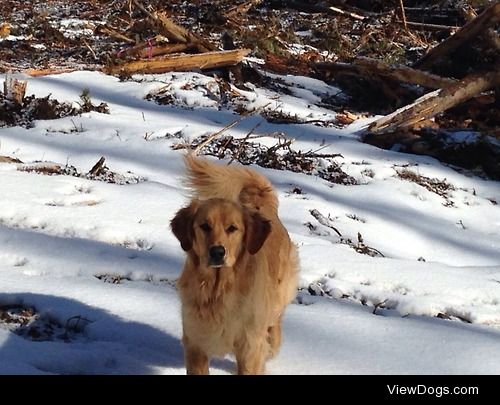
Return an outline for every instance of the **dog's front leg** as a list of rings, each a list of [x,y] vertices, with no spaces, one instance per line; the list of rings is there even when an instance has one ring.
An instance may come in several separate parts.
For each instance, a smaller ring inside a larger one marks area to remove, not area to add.
[[[256,375],[265,374],[265,364],[268,348],[268,344],[265,337],[255,340],[250,344],[246,341],[241,342],[236,348],[237,371],[239,375]]]
[[[186,370],[188,375],[209,375],[209,365],[208,356],[202,350],[195,346],[187,342],[187,339],[184,339],[184,350],[185,362]]]

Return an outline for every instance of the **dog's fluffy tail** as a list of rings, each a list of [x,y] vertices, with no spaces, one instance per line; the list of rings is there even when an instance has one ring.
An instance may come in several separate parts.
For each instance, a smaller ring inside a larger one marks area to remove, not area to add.
[[[185,182],[187,187],[193,191],[195,197],[202,199],[217,198],[223,198],[242,203],[243,205],[253,209],[266,211],[270,210],[276,214],[278,207],[278,200],[269,180],[255,171],[247,168],[232,166],[225,166],[208,161],[208,160],[195,157],[193,153],[188,153],[185,157],[185,162],[187,170],[187,176]]]

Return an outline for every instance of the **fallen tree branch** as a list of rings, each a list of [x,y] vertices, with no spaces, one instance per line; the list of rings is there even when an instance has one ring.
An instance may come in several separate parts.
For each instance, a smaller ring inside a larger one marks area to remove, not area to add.
[[[162,73],[172,71],[188,71],[194,69],[209,69],[235,65],[243,60],[243,58],[251,51],[248,49],[236,49],[238,50],[208,52],[200,54],[172,55],[165,57],[127,62],[123,64],[109,66],[102,69],[106,73],[111,74]]]
[[[351,18],[357,20],[362,21],[366,19],[367,17],[351,12],[347,11],[345,11],[337,7],[328,7],[329,13],[332,14],[338,15]]]
[[[230,165],[234,160],[238,160],[243,147],[248,140],[249,138],[260,125],[261,125],[262,121],[256,123],[249,131],[248,131],[246,135],[242,140],[238,148],[231,158],[227,165]]]
[[[411,104],[401,108],[392,113],[373,122],[368,126],[368,130],[373,133],[386,132],[390,132],[399,128],[403,128],[411,126],[422,120],[430,118],[453,107],[458,104],[469,99],[482,92],[499,85],[500,83],[500,71],[493,71],[485,74],[471,74],[462,80],[443,89],[436,90],[421,97]]]
[[[331,223],[330,219],[327,218],[316,209],[312,209],[311,211],[310,209],[310,214],[322,225],[327,227],[333,230],[337,233],[339,237],[342,237],[342,235]]]
[[[97,28],[97,32],[103,33],[107,35],[122,41],[133,44],[135,43],[135,41],[131,39],[117,31],[105,25],[99,25]]]
[[[134,4],[142,11],[146,14],[157,24],[160,31],[166,37],[172,41],[180,43],[195,44],[199,48],[200,52],[214,51],[217,48],[212,44],[196,34],[190,32],[173,21],[164,13],[156,12],[151,13],[143,6],[137,0],[133,0]]]
[[[408,26],[406,16],[404,7],[403,0],[399,0],[399,8],[398,8],[401,21],[405,30],[408,30]]]
[[[246,116],[241,116],[240,118],[227,125],[223,128],[221,130],[217,131],[209,136],[202,142],[198,145],[196,147],[193,151],[194,155],[199,155],[201,149],[211,142],[213,140],[221,135],[228,130],[232,128],[242,121],[245,117]]]
[[[239,5],[233,7],[227,11],[224,15],[229,18],[233,17],[237,14],[243,14],[248,12],[251,8],[256,6],[263,2],[263,0],[251,0],[246,2]]]
[[[409,27],[416,30],[433,31],[454,31],[460,28],[456,26],[437,24],[423,23],[419,22],[407,21],[406,23],[407,27]],[[403,22],[399,21],[396,22],[403,24]]]
[[[445,57],[462,45],[476,36],[481,32],[500,21],[500,2],[497,2],[484,10],[480,15],[467,23],[454,34],[443,41],[438,45],[432,49],[418,61],[413,66],[422,69],[428,68],[434,64],[439,60]]]
[[[98,59],[95,52],[86,40],[83,37],[82,41],[87,48],[91,53],[94,59],[94,60],[98,60]]]
[[[357,20],[362,21],[368,18],[354,12],[346,11],[345,9],[338,7],[318,5],[295,0],[291,0],[286,2],[286,6],[299,11],[310,13],[323,13],[333,15],[339,15],[344,17],[348,17]]]
[[[377,309],[381,308],[385,308],[385,304],[387,303],[388,299],[386,299],[382,301],[375,304],[374,303],[374,308],[372,312],[372,314],[377,315]]]
[[[324,62],[318,63],[315,66],[320,70],[348,74],[361,77],[371,77],[375,75],[388,78],[400,82],[415,84],[428,88],[436,89],[446,87],[456,82],[456,80],[443,77],[402,65],[394,66],[389,65],[379,60],[365,57],[357,57],[352,64]]]
[[[416,84],[424,87],[436,89],[439,88],[443,88],[457,82],[455,79],[446,78],[426,72],[415,69],[404,65],[390,66],[379,60],[365,57],[359,57],[353,62],[367,72],[372,73],[406,83]]]

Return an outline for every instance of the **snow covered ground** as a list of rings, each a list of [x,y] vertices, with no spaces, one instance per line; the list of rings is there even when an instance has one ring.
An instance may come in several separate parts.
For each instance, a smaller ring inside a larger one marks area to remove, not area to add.
[[[183,262],[183,253],[169,229],[169,220],[187,200],[180,184],[183,151],[171,149],[172,145],[214,132],[240,117],[228,109],[217,109],[217,85],[213,78],[194,73],[177,73],[142,77],[126,82],[95,72],[78,72],[30,79],[27,93],[76,103],[83,89],[88,87],[93,103],[108,102],[110,114],[90,113],[54,120],[36,121],[34,128],[0,128],[0,156],[15,157],[26,163],[44,161],[73,166],[84,174],[104,155],[109,169],[134,180],[129,184],[114,184],[71,176],[52,176],[17,170],[17,164],[0,162],[0,310],[34,311],[24,318],[39,322],[42,337],[12,332],[17,324],[0,319],[0,373],[127,374],[183,374],[179,303],[174,286]],[[272,146],[277,139],[264,135],[282,131],[295,140],[292,148],[342,154],[336,160],[343,170],[358,181],[359,185],[335,185],[315,176],[255,167],[269,177],[279,192],[281,216],[301,254],[300,293],[286,312],[283,350],[268,366],[269,374],[500,374],[500,183],[463,175],[432,159],[382,150],[360,142],[355,132],[361,123],[342,129],[304,124],[273,124],[251,114],[227,133],[242,138],[259,122],[256,141]],[[242,93],[246,107],[279,110],[306,120],[332,120],[336,114],[313,104],[338,90],[312,79],[288,76],[282,81],[293,90],[286,96],[262,89]],[[443,196],[397,174],[405,170],[423,178],[438,179],[452,186]],[[167,89],[176,104],[167,106],[143,99],[148,93]],[[226,374],[234,371],[234,361],[230,357],[212,362],[213,373]],[[346,240],[358,245],[358,232],[364,245],[382,253],[384,257],[359,254]],[[343,244],[334,229],[319,222],[309,211],[316,210],[343,235]]]

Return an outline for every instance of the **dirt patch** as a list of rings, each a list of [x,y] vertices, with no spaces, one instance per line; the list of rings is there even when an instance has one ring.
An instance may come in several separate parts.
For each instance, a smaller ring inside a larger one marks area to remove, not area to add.
[[[397,176],[402,179],[408,181],[413,182],[425,188],[429,191],[443,197],[445,201],[444,205],[448,207],[453,207],[454,203],[451,199],[450,192],[456,190],[454,186],[445,181],[446,179],[442,180],[434,178],[430,178],[413,172],[407,169],[402,169],[404,170],[397,171]]]
[[[78,339],[83,336],[84,329],[91,321],[80,316],[75,316],[70,318],[63,324],[48,316],[40,313],[34,307],[20,304],[0,305],[0,327],[8,330],[30,341],[57,341],[70,342]]]
[[[150,283],[154,285],[166,285],[175,289],[176,289],[177,280],[166,278],[156,278],[151,275],[147,275],[143,277],[136,279],[137,278],[132,279],[131,275],[127,275],[112,273],[105,273],[101,274],[98,274],[94,276],[101,281],[106,283],[115,284],[123,284],[129,282],[138,282],[136,281],[146,282]]]
[[[31,172],[46,175],[65,175],[97,181],[102,181],[108,183],[116,184],[120,185],[135,184],[148,180],[144,177],[136,175],[130,172],[123,174],[111,171],[105,164],[96,172],[81,173],[75,166],[69,165],[63,165],[52,162],[33,162],[30,163],[18,165],[18,171]]]

